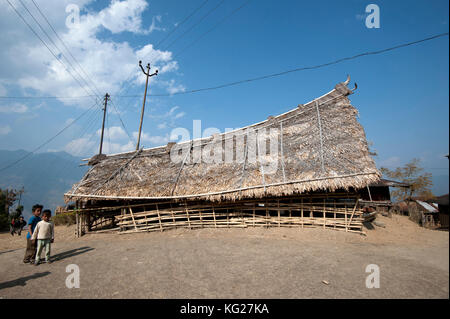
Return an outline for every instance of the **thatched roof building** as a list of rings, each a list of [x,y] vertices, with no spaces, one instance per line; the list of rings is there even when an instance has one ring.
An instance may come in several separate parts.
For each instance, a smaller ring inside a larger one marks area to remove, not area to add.
[[[369,153],[364,130],[357,120],[357,111],[350,103],[348,96],[354,92],[347,87],[348,80],[337,84],[334,89],[320,97],[278,116],[270,116],[267,120],[230,132],[215,135],[211,137],[142,150],[93,158],[91,162],[92,166],[80,182],[65,194],[65,201],[104,200],[210,200],[215,201],[284,196],[314,191],[326,191],[359,189],[378,181],[381,175]],[[206,159],[198,160],[198,154],[206,155]],[[232,150],[231,156],[223,153]]]

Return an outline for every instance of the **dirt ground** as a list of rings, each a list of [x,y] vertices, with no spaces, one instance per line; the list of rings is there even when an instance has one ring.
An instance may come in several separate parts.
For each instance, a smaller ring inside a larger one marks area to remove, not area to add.
[[[127,234],[90,234],[75,239],[75,227],[57,226],[55,232],[55,242],[52,247],[52,256],[57,260],[53,263],[34,266],[22,263],[26,242],[24,234],[20,237],[4,233],[0,234],[0,298],[40,298],[44,289],[46,298],[279,298],[449,298],[449,232],[428,230],[420,227],[403,216],[384,217],[380,215],[377,219],[385,224],[386,228],[365,229],[366,236],[351,233],[315,228],[308,229],[292,228],[205,229],[195,230],[180,229],[162,232]],[[366,266],[373,263],[379,267],[380,288],[366,288]],[[71,264],[78,265],[80,272],[80,288],[66,288],[66,277],[72,274],[66,271],[66,267]]]

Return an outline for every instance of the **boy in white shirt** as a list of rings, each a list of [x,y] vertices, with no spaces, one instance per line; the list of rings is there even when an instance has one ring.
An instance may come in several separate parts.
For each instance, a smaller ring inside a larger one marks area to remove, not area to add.
[[[51,215],[51,210],[44,210],[43,213],[42,219],[36,226],[33,232],[31,239],[33,240],[37,240],[37,249],[35,261],[36,267],[40,262],[40,253],[45,246],[45,260],[47,263],[51,263],[50,257],[51,245],[54,241],[54,226],[52,222],[49,222]]]

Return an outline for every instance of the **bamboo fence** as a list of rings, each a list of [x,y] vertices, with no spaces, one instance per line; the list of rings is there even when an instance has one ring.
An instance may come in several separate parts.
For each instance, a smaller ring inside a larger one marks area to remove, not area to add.
[[[181,228],[195,229],[202,228],[288,227],[306,228],[315,227],[358,233],[362,233],[362,212],[357,196],[347,196],[347,197],[315,195],[285,199],[248,200],[244,201],[223,203],[190,203],[186,202],[176,203],[170,202],[127,205],[120,206],[109,212],[95,214],[95,208],[81,212],[78,218],[77,234],[113,231],[123,234],[138,232],[150,232]]]

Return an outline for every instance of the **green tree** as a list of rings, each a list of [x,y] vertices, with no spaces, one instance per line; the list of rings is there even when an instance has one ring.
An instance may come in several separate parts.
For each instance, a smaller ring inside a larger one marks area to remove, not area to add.
[[[387,168],[381,167],[381,171],[383,175],[410,185],[410,188],[402,188],[392,191],[391,195],[397,200],[402,201],[412,197],[420,197],[424,199],[428,199],[434,197],[431,190],[432,184],[432,174],[430,173],[423,172],[423,169],[420,165],[420,159],[414,158],[411,162],[402,167],[399,167],[394,170],[390,170]]]
[[[18,199],[19,192],[15,190],[7,190],[9,189],[4,190],[0,189],[0,229],[6,229],[9,227],[9,223],[12,217],[14,217],[18,212],[19,214],[17,217],[21,214],[23,210],[23,206],[19,205],[11,216],[9,213],[9,207],[13,205]]]

